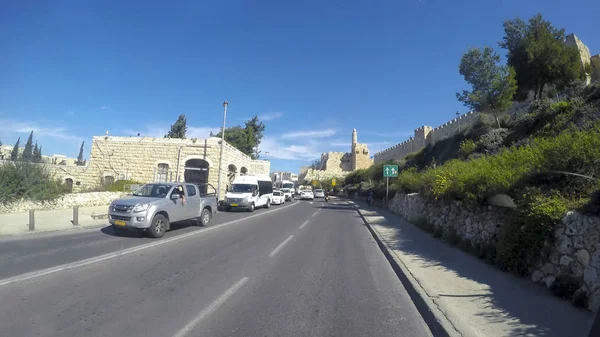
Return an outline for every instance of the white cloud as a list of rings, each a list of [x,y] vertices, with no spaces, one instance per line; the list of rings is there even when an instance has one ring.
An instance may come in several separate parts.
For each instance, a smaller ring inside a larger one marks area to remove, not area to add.
[[[332,136],[336,134],[336,130],[332,129],[325,129],[327,130],[315,131],[306,131],[292,132],[284,134],[280,137],[283,139],[291,139],[314,138],[327,138]]]
[[[101,106],[100,105],[99,110],[107,110],[110,108],[107,106],[103,106],[105,105]]]
[[[72,134],[64,127],[48,126],[43,127],[34,123],[17,121],[2,119],[0,122],[0,130],[7,133],[12,132],[17,133],[28,134],[32,131],[34,132],[34,136],[42,136],[52,138],[70,140],[81,140],[81,137],[76,136]]]
[[[264,121],[268,121],[280,118],[283,116],[283,113],[279,112],[274,112],[270,113],[267,113],[259,115],[259,120]]]
[[[311,146],[303,145],[285,145],[281,139],[264,136],[259,147],[261,154],[264,158],[273,158],[291,160],[300,160],[304,161],[314,159],[320,157],[321,152]]]

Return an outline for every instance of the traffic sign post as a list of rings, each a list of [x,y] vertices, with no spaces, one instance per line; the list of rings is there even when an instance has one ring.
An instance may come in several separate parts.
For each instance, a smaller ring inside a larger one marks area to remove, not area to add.
[[[389,191],[389,178],[392,177],[398,177],[398,165],[384,165],[383,168],[383,175],[386,179],[386,205],[388,201]]]
[[[334,178],[332,178],[331,183],[332,187],[335,187],[336,185],[336,179]]]

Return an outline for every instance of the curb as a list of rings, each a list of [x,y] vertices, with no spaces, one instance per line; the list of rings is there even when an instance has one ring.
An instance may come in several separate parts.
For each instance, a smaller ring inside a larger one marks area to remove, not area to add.
[[[394,271],[407,291],[414,304],[435,337],[463,337],[463,336],[427,294],[405,265],[403,261],[397,256],[371,224],[366,218],[356,203],[351,201],[354,207],[359,214],[363,221],[392,267]]]

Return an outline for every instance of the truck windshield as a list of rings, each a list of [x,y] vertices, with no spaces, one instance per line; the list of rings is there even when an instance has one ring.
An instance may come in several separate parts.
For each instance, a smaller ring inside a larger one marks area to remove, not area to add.
[[[147,197],[162,198],[166,197],[171,187],[172,186],[160,184],[146,184],[134,192],[132,196]]]
[[[251,193],[255,185],[249,184],[232,184],[229,190],[230,192],[247,193]]]
[[[294,187],[294,184],[292,183],[285,183],[281,186],[284,188],[288,188],[290,189]]]

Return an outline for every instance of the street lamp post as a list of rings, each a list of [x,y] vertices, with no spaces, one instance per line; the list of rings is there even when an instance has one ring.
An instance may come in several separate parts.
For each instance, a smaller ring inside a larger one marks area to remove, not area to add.
[[[222,177],[223,159],[224,139],[224,135],[226,123],[226,115],[227,111],[228,103],[227,101],[224,101],[223,105],[224,109],[223,116],[223,121],[221,133],[220,155],[220,157],[219,161],[220,161],[218,173],[217,199],[217,201],[220,201],[221,183]]]

